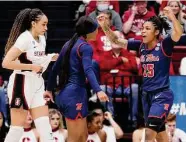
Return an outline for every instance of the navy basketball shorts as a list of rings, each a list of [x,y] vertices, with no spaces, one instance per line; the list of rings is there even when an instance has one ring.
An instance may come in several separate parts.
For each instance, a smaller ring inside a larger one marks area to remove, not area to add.
[[[142,102],[145,119],[145,122],[147,122],[148,118],[152,117],[155,118],[159,118],[165,120],[165,119],[168,115],[168,113],[169,113],[173,103],[174,95],[172,91],[168,88],[167,89],[163,89],[158,91],[146,92],[143,91],[142,96]]]
[[[65,117],[65,118],[73,120],[85,118],[88,114],[88,106],[87,93],[85,88],[75,84],[69,84],[71,85],[67,85],[56,97],[56,103],[58,106],[60,111]]]

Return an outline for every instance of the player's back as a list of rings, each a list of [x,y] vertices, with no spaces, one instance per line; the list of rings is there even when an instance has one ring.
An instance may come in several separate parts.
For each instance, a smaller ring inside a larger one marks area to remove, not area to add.
[[[82,52],[86,54],[85,52],[90,53],[90,56],[92,56],[93,52],[91,47],[87,42],[82,39],[79,38],[73,47],[70,54],[70,64],[69,69],[70,73],[69,74],[69,78],[68,82],[70,83],[77,84],[81,86],[85,86],[85,72],[87,71],[84,71],[84,62],[86,62],[86,58],[85,60],[82,54],[81,54]]]

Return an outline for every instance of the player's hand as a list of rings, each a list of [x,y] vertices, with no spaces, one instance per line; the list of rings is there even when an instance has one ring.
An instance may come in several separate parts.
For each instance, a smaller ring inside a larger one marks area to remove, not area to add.
[[[57,52],[52,58],[52,61],[56,61],[58,59],[59,55]]]
[[[45,91],[45,93],[43,95],[44,99],[48,102],[50,101],[54,103],[53,96],[51,91]]]
[[[166,6],[163,10],[163,15],[167,17],[168,19],[172,21],[173,20],[176,18],[172,10],[169,6]]]
[[[137,10],[137,6],[135,5],[133,5],[131,9],[133,14],[137,14],[138,13]]]
[[[109,99],[107,95],[102,91],[98,91],[100,92],[97,92],[97,96],[100,101],[103,102],[109,101]]]
[[[100,13],[98,17],[97,15],[97,20],[99,25],[102,27],[104,27],[106,19],[108,18],[108,15],[104,14],[106,13],[101,13],[101,15]]]
[[[111,113],[107,111],[107,112],[104,113],[104,117],[107,121],[108,120],[112,119],[112,117]]]
[[[40,73],[42,72],[43,68],[42,66],[32,64],[31,67],[31,69],[33,72]]]

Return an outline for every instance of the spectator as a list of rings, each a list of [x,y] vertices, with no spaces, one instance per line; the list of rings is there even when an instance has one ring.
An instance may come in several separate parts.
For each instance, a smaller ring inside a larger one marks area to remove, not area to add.
[[[98,113],[100,116],[102,124],[102,129],[106,132],[107,136],[107,138],[106,142],[116,142],[116,139],[119,139],[123,137],[123,132],[119,125],[116,123],[112,116],[110,112],[106,111],[106,113],[103,107],[100,103],[96,102],[98,103],[91,103],[90,101],[90,107],[92,111]]]
[[[167,6],[168,1],[171,1],[169,0],[162,0],[160,8],[160,13],[162,13],[163,9],[163,8]],[[180,0],[180,1],[183,5],[183,6],[182,8],[185,13],[186,9],[186,1],[184,0]]]
[[[103,52],[111,50],[111,44],[107,37],[103,31],[101,27],[98,28],[98,33],[96,37],[96,39],[97,40],[88,42],[92,45],[93,49],[93,59],[97,60],[95,61],[99,60],[99,59],[102,55]],[[105,12],[106,16],[107,14],[106,20],[106,24],[113,30],[115,30],[115,27],[111,25],[111,23],[112,15],[110,11]]]
[[[8,127],[5,126],[5,122],[4,115],[2,111],[0,111],[0,142],[4,142],[5,137],[8,131]]]
[[[151,17],[155,15],[156,14],[147,10],[147,1],[145,0],[141,1],[139,0],[135,0],[133,5],[132,8],[125,12],[124,13],[122,17],[123,21],[123,31],[126,35],[126,39],[128,39],[132,38],[142,40],[141,32],[142,26],[145,21]]]
[[[178,20],[182,26],[183,28],[183,33],[186,33],[186,14],[182,12],[182,6],[180,2],[175,0],[176,1],[168,1],[167,6],[169,6],[172,10],[175,16]],[[169,22],[170,28],[170,29],[165,30],[165,33],[170,35],[172,32],[172,30],[173,26],[172,21],[171,21],[167,19],[168,20],[166,20],[168,24]]]
[[[167,120],[166,127],[166,131],[168,135],[169,141],[167,142],[186,142],[186,133],[182,130],[178,128],[176,128],[176,115],[174,114],[169,114],[166,120]]]
[[[144,115],[139,113],[137,117],[137,128],[133,133],[132,138],[133,142],[145,142],[145,121],[143,117],[143,116]],[[156,140],[152,141],[155,142],[156,142]]]
[[[185,57],[183,58],[182,58],[179,71],[180,71],[180,75],[186,75],[186,57]]]
[[[102,58],[100,58],[98,62],[100,66],[101,80],[101,88],[106,91],[107,88],[107,94],[110,98],[111,99],[108,103],[108,109],[113,115],[114,111],[112,102],[113,88],[113,77],[111,72],[114,70],[117,71],[116,75],[119,76],[128,76],[137,75],[138,73],[138,68],[135,56],[122,47],[111,43],[112,47],[112,50],[103,53]],[[135,81],[130,82],[130,81],[129,77],[125,77],[124,80],[123,85],[120,77],[116,77],[115,82],[115,88],[116,90],[114,95],[122,95],[123,91],[124,95],[129,96],[130,94],[130,84],[132,83],[131,87],[132,89],[132,111],[133,121],[137,120],[136,119],[135,117],[137,113],[138,97],[138,85],[133,82]],[[123,36],[120,32],[116,31],[115,32],[118,37],[119,38],[123,38]],[[131,42],[127,45],[130,46],[134,46]],[[106,89],[106,85],[107,83],[107,87]]]
[[[68,133],[66,129],[64,129],[63,125],[62,116],[60,112],[56,109],[49,109],[49,115],[50,123],[52,128],[53,136],[56,142],[63,142],[67,141]]]
[[[25,121],[24,128],[24,132],[20,140],[18,141],[21,142],[29,141],[32,142],[39,142],[40,138],[39,133],[36,131],[32,117],[29,111],[28,113]]]
[[[106,142],[107,136],[107,134],[101,129],[102,127],[102,122],[99,114],[95,112],[90,112],[92,113],[89,113],[87,117],[87,121],[88,133],[89,133],[88,137],[87,142]]]
[[[86,15],[88,15],[96,9],[96,0],[90,0],[90,1],[87,6],[86,11]],[[115,10],[118,14],[120,12],[119,1],[117,0],[113,0],[115,1],[110,1],[110,3],[109,8]],[[86,0],[83,0],[85,4],[86,2],[87,4]]]
[[[98,13],[110,11],[112,16],[110,17],[112,17],[111,20],[111,25],[115,26],[116,30],[122,31],[122,23],[120,15],[115,10],[109,9],[110,1],[106,0],[97,0],[96,3],[96,9],[88,15],[95,20],[96,20],[96,17],[100,14]]]
[[[8,113],[8,105],[9,107],[8,103],[7,88],[7,82],[5,82],[2,75],[0,75],[0,107],[3,113],[5,118],[5,122],[6,126],[10,125],[8,123],[9,118],[7,117],[9,116]]]

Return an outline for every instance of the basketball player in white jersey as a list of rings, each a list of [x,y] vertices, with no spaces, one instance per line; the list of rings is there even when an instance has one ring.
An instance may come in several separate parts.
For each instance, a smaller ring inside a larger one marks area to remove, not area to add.
[[[14,70],[10,77],[8,87],[8,94],[10,106],[11,118],[11,126],[9,131],[5,139],[5,142],[18,142],[23,134],[23,126],[29,109],[33,119],[37,130],[40,135],[41,142],[53,142],[52,131],[49,121],[48,112],[48,107],[43,97],[44,91],[44,81],[41,74],[47,68],[48,64],[52,61],[56,61],[58,55],[54,54],[46,55],[45,52],[46,41],[45,40],[44,34],[47,30],[48,19],[42,11],[38,9],[30,9],[28,8],[21,11],[17,16],[15,20],[9,36],[8,41],[5,48],[5,57],[2,63],[3,68]]]
[[[138,128],[140,129],[136,129],[133,133],[133,137],[132,135],[133,142],[146,142],[145,139],[145,128]],[[153,141],[151,142],[158,142],[155,140]]]
[[[68,134],[66,129],[65,128],[64,130],[62,117],[59,111],[55,109],[49,109],[49,115],[50,123],[52,128],[53,136],[55,140],[55,142],[67,142],[67,139],[68,135],[67,137]]]
[[[30,112],[28,112],[27,118],[26,118],[24,126],[24,132],[20,140],[18,141],[21,142],[39,142],[39,135],[35,128],[34,129],[34,124],[32,118],[30,114]]]
[[[91,112],[87,117],[87,121],[88,133],[88,137],[87,142],[106,142],[107,135],[106,135],[105,131],[104,131],[100,128],[102,128],[102,122],[99,114],[95,112]]]
[[[100,115],[102,123],[102,129],[106,132],[107,136],[107,138],[106,142],[116,142],[116,140],[122,138],[123,136],[123,132],[119,125],[116,123],[112,117],[111,113],[107,111],[108,112],[103,112],[103,110],[102,106],[99,105],[101,104],[93,104],[95,105],[94,108],[96,108],[92,111],[98,113]],[[109,126],[104,124],[105,120],[107,120],[110,124]]]
[[[143,117],[143,114],[139,113],[137,117],[137,129],[133,132],[132,137],[132,142],[146,142],[145,139],[145,121]],[[156,142],[156,140],[155,140],[151,142]]]

